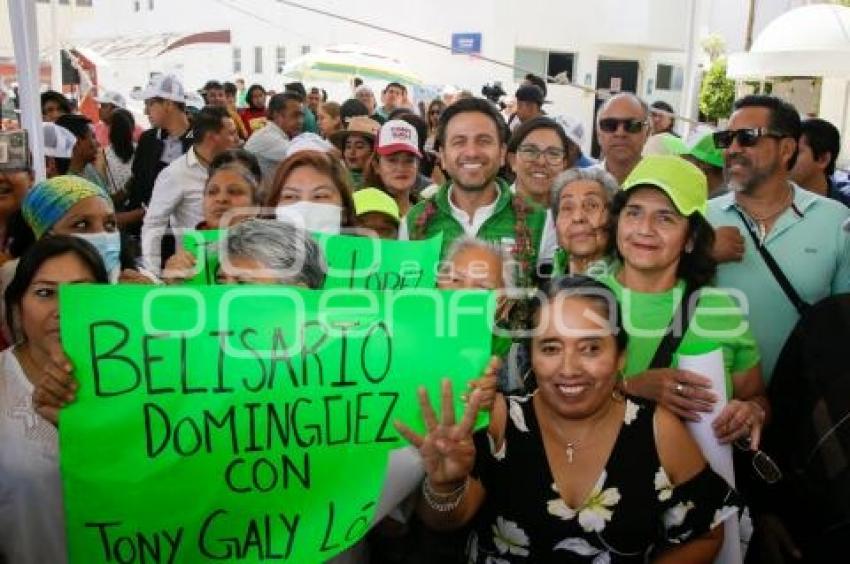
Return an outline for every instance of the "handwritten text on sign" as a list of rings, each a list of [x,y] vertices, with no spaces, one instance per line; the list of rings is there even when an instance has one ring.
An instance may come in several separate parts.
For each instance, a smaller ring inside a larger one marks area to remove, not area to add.
[[[404,445],[392,426],[394,419],[419,420],[415,389],[424,383],[436,397],[440,377],[453,377],[457,388],[479,375],[487,360],[492,306],[489,294],[427,290],[403,292],[314,291],[271,286],[142,288],[74,285],[61,289],[62,340],[81,384],[77,402],[62,411],[60,428],[70,562],[185,562],[286,560],[296,562],[321,562],[356,542],[368,529],[382,487],[389,451]]]

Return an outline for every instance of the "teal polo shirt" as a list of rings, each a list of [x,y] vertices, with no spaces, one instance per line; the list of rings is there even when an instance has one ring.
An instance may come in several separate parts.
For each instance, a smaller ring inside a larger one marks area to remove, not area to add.
[[[850,215],[850,210],[838,202],[820,196],[792,184],[794,192],[793,205],[780,216],[766,238],[765,245],[802,299],[813,304],[831,295],[850,291],[850,235],[841,228]],[[735,210],[736,206],[733,192],[708,201],[707,218],[714,227],[733,226],[738,228],[745,240],[745,253],[741,262],[719,264],[716,287],[741,290],[749,303],[741,305],[744,312],[748,311],[751,328],[761,351],[763,372],[767,382],[771,378],[777,359],[788,336],[799,318],[798,313],[768,268]],[[756,234],[759,230],[743,212]]]

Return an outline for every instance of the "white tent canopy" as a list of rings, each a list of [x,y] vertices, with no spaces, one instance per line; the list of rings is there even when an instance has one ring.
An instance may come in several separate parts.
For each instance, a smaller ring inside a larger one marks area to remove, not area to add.
[[[727,75],[733,78],[743,78],[777,76],[797,76],[850,77],[850,8],[837,5],[818,4],[798,8],[787,12],[770,23],[757,38],[749,52],[731,54],[728,61]]]

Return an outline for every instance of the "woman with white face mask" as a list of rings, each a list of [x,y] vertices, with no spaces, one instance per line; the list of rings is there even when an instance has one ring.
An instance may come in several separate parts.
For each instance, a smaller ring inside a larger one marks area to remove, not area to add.
[[[336,234],[343,228],[354,227],[354,206],[346,170],[340,161],[332,155],[318,151],[304,150],[296,153],[282,162],[276,174],[266,201],[266,206],[275,209],[275,216],[278,220],[292,223],[309,231]]]
[[[29,190],[22,203],[22,215],[38,240],[46,235],[69,235],[81,238],[93,245],[103,260],[110,282],[151,283],[151,278],[134,269],[132,258],[122,255],[122,243],[111,198],[102,188],[80,177],[68,175],[54,177],[38,183]]]

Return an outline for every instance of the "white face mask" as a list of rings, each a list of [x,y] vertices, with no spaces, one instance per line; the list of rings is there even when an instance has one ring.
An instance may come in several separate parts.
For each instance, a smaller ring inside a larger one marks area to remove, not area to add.
[[[300,201],[294,204],[277,206],[275,215],[278,220],[287,222],[310,231],[332,234],[338,234],[340,230],[342,214],[342,207],[336,204],[327,204],[304,201]]]
[[[75,236],[85,240],[95,247],[102,259],[111,284],[116,282],[121,271],[120,257],[121,249],[121,243],[120,234],[117,230],[113,232],[85,233],[74,233]]]

